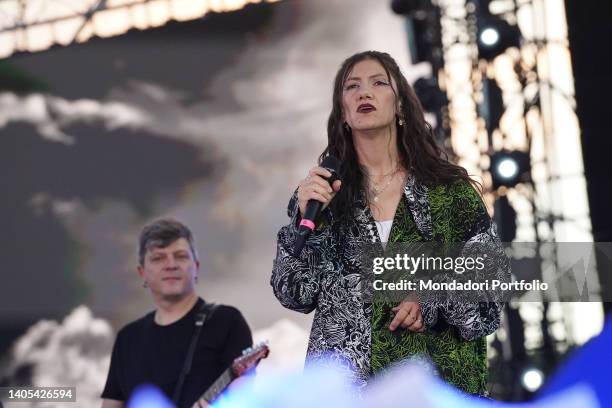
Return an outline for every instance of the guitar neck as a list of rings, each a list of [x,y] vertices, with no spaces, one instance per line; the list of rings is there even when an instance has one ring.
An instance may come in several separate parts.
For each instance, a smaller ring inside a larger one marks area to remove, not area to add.
[[[205,399],[206,401],[211,402],[215,400],[225,389],[232,381],[234,377],[230,368],[226,369],[208,389],[201,398]]]

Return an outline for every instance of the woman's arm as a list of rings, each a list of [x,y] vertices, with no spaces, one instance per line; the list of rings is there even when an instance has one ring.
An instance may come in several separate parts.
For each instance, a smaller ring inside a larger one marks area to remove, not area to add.
[[[487,279],[497,279],[508,282],[510,274],[510,262],[498,237],[496,229],[479,194],[468,182],[460,184],[460,198],[456,204],[462,207],[462,216],[456,218],[463,235],[464,243],[460,256],[465,257],[485,256],[483,272],[478,274],[476,279],[481,282]],[[504,305],[502,301],[478,302],[475,294],[475,300],[457,301],[457,299],[446,301],[438,310],[446,321],[457,328],[461,337],[467,340],[471,340],[488,335],[496,331],[500,324],[500,318]]]
[[[304,313],[309,313],[315,309],[318,295],[320,291],[319,266],[325,257],[323,253],[328,250],[331,243],[330,227],[327,222],[319,225],[307,240],[306,244],[299,257],[294,256],[293,250],[296,239],[300,217],[299,205],[296,192],[289,202],[288,213],[291,219],[290,223],[279,230],[277,244],[277,254],[273,266],[271,281],[274,293],[282,305],[290,309]],[[324,210],[321,217],[329,223],[329,210]]]

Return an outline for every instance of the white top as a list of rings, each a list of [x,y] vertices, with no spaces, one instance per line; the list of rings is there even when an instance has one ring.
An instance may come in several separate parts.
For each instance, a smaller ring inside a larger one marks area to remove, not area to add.
[[[375,222],[381,242],[383,245],[383,247],[386,247],[386,243],[387,243],[391,228],[393,220],[379,221],[374,220],[376,221]]]

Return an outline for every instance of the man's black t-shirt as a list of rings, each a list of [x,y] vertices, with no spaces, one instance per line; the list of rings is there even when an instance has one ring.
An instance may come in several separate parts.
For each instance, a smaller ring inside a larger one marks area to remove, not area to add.
[[[147,383],[157,385],[170,399],[177,382],[194,332],[196,315],[203,301],[199,299],[192,309],[181,319],[169,325],[161,326],[154,322],[154,311],[136,321],[129,324],[119,331],[113,348],[110,367],[102,398],[127,401],[135,388],[139,385]],[[244,349],[252,345],[251,332],[241,313],[235,307],[219,305],[202,329],[194,355],[191,370],[185,380],[179,406],[190,407],[207,389]]]

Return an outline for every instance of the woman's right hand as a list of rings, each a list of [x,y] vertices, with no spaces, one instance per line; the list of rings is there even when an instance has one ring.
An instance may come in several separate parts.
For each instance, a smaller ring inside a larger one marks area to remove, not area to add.
[[[318,166],[311,168],[307,176],[299,185],[297,194],[300,212],[300,213],[303,218],[305,212],[306,206],[309,200],[313,199],[322,202],[324,210],[329,204],[341,187],[341,181],[337,180],[330,186],[326,179],[327,178],[331,177],[331,173],[326,169],[322,167]]]

